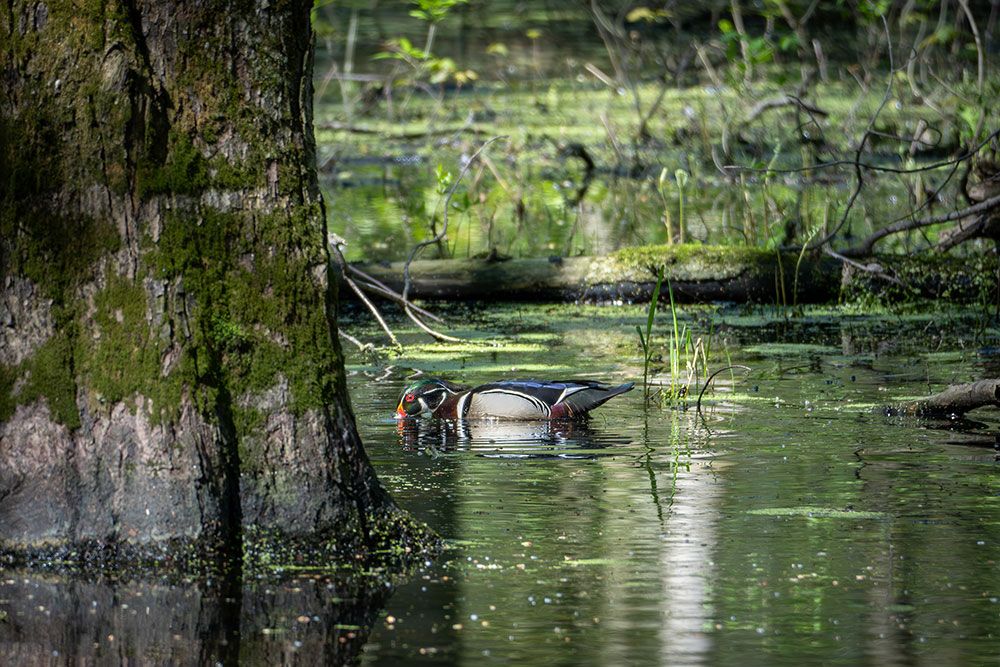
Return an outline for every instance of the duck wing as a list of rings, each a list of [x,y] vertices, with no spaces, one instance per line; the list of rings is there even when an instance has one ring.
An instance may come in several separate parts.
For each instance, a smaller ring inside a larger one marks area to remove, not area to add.
[[[634,387],[634,383],[627,383],[616,386],[612,386],[596,382],[575,383],[560,400],[551,409],[551,418],[579,417],[598,407],[614,397],[629,391]]]
[[[579,416],[620,394],[630,390],[635,384],[629,383],[614,387],[591,381],[562,381],[506,380],[478,386],[470,394],[468,404],[464,406],[464,415],[470,418],[485,417],[496,417],[516,419],[543,419]]]

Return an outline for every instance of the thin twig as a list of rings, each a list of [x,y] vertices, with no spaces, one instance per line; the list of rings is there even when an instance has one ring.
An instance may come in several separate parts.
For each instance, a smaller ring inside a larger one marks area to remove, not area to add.
[[[393,301],[402,305],[403,299],[401,295],[390,288],[384,283],[365,272],[352,265],[347,265],[347,270],[361,279],[358,284],[363,289],[369,289]],[[421,315],[439,323],[445,323],[442,318],[409,301],[410,306]]]
[[[383,318],[377,308],[367,297],[354,281],[345,274],[343,278],[348,285],[368,308],[393,344],[400,347],[400,343]]]
[[[863,173],[860,164],[861,155],[872,132],[876,121],[890,98],[896,71],[893,56],[891,35],[887,20],[883,14],[882,19],[887,41],[889,64],[889,74],[885,92],[882,101],[871,117],[865,132],[855,152],[854,162],[856,185],[837,225],[821,239],[812,246],[813,249],[822,247],[829,243],[840,231],[846,223],[852,209],[864,186]]]
[[[784,106],[795,106],[807,112],[811,116],[818,116],[825,117],[829,116],[829,112],[808,103],[795,95],[785,94],[763,100],[753,107],[743,122],[744,125],[749,125],[766,111]]]
[[[433,238],[422,241],[415,245],[404,265],[404,284],[402,294],[403,306],[406,313],[421,329],[436,339],[451,342],[461,342],[461,339],[446,335],[433,330],[420,320],[409,306],[409,292],[412,285],[410,274],[411,263],[422,249],[430,245],[439,243],[446,237],[449,221],[448,213],[451,200],[462,180],[480,154],[491,144],[501,139],[506,139],[506,136],[497,136],[489,139],[480,146],[464,165],[455,181],[449,189],[445,198],[443,207],[442,228]]]
[[[618,143],[615,133],[610,124],[606,111],[601,112],[600,119],[605,129],[609,141],[617,157],[618,163],[620,165],[624,164],[625,160],[622,150]]]
[[[353,344],[358,347],[359,350],[364,351],[373,347],[369,344],[363,343],[359,340],[351,335],[344,332],[342,328],[338,328],[338,333],[347,340]]]
[[[748,372],[752,372],[752,368],[742,365],[736,364],[720,368],[712,373],[707,379],[698,396],[696,404],[696,413],[701,413],[701,406],[703,395],[710,385],[713,379],[719,374],[727,370],[740,369],[744,370]]]

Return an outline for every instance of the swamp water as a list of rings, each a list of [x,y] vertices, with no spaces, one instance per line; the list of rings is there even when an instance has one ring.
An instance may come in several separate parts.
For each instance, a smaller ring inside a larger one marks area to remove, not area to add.
[[[0,658],[5,663],[142,662],[277,664],[514,664],[518,665],[731,664],[996,664],[1000,659],[1000,491],[995,444],[1000,421],[987,410],[959,430],[885,417],[869,408],[920,395],[944,384],[1000,375],[995,332],[978,333],[976,318],[825,316],[818,310],[799,320],[692,308],[683,319],[711,343],[710,367],[742,362],[753,369],[748,375],[721,373],[705,396],[703,419],[693,410],[643,405],[642,386],[600,408],[586,425],[396,424],[391,413],[412,368],[473,384],[501,377],[549,376],[641,381],[642,371],[635,326],[645,319],[640,307],[577,307],[536,305],[445,313],[483,345],[420,344],[412,332],[402,357],[378,361],[349,358],[349,385],[362,436],[381,478],[399,503],[442,533],[450,547],[440,558],[387,583],[381,572],[346,580],[335,570],[295,570],[237,584],[208,581],[90,581],[40,573],[0,572]],[[356,336],[378,338],[366,322],[348,316],[343,326]],[[660,317],[653,338],[663,345],[669,318]]]

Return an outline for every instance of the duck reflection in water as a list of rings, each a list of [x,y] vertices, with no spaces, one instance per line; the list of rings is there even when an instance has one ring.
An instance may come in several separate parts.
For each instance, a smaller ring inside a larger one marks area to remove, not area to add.
[[[595,456],[597,450],[631,443],[629,438],[608,433],[584,420],[505,421],[501,420],[456,420],[411,418],[396,422],[401,447],[407,451],[443,452],[460,450],[473,451],[484,456],[508,458],[585,458]]]

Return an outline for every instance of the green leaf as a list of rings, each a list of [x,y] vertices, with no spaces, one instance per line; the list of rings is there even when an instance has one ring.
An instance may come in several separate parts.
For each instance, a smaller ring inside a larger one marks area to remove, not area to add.
[[[779,50],[786,52],[794,50],[799,46],[798,36],[793,33],[789,33],[782,36],[779,40]]]
[[[626,15],[626,22],[633,23],[641,21],[652,22],[656,22],[665,17],[661,11],[662,10],[653,10],[648,7],[641,6],[629,11]]]

